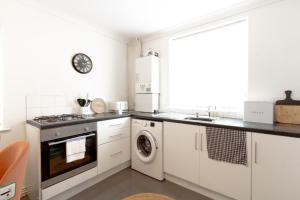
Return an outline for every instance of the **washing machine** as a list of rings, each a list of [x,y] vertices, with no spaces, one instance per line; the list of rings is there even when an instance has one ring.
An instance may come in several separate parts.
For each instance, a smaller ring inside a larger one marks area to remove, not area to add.
[[[131,165],[132,169],[136,170],[144,174],[159,180],[161,181],[164,179],[163,168],[163,150],[162,143],[163,145],[162,136],[162,122],[151,121],[145,120],[136,119],[132,119],[132,156]]]

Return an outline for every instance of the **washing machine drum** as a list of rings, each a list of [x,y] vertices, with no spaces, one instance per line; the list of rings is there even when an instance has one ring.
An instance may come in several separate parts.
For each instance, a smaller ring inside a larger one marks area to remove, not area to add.
[[[149,132],[145,130],[141,130],[136,136],[136,143],[135,145],[136,153],[139,159],[143,162],[148,163],[152,161],[155,157],[158,147],[157,142],[154,136]]]

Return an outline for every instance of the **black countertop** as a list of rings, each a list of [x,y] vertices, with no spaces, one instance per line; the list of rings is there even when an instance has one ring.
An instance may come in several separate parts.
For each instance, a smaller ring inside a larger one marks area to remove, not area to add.
[[[120,118],[127,117],[131,117],[139,119],[149,120],[156,121],[163,121],[180,123],[196,125],[209,126],[225,128],[231,128],[236,129],[253,132],[269,134],[285,136],[294,137],[300,138],[300,125],[282,124],[266,124],[249,122],[245,122],[239,119],[223,118],[218,119],[212,122],[199,121],[185,120],[184,118],[192,115],[173,113],[162,113],[158,114],[137,112],[128,112],[120,115],[115,113],[110,113],[96,114],[87,116],[87,118],[78,120],[70,121],[58,122],[54,123],[40,124],[32,120],[27,120],[27,124],[28,123],[32,125],[41,129],[55,128],[58,127],[65,126],[82,123],[87,123]]]

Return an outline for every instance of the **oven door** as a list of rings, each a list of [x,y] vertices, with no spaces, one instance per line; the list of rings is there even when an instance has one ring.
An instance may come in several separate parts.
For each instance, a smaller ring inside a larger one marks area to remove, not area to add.
[[[97,166],[97,141],[96,132],[90,132],[74,136],[63,138],[56,140],[50,141],[46,141],[41,143],[41,159],[42,185],[42,189],[43,189],[67,179],[81,173]],[[78,138],[79,137],[86,137],[86,149],[85,153],[84,158],[76,160],[72,162],[67,162],[66,149],[66,143],[71,140]]]

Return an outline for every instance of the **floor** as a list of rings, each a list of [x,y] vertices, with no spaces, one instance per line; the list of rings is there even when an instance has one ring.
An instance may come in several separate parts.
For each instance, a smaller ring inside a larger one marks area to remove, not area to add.
[[[163,194],[173,198],[177,200],[211,200],[211,199],[182,187],[173,183],[166,181],[161,182],[144,175],[128,168],[89,188],[83,191],[70,199],[71,200],[81,200],[85,199],[92,200],[119,200],[128,196],[138,193],[142,193],[149,192]]]

